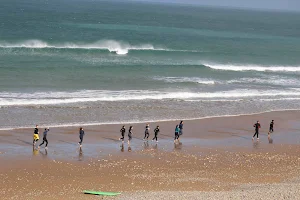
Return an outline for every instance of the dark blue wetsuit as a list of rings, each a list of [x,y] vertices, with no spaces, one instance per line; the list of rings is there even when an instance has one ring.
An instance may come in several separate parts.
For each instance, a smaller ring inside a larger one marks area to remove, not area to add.
[[[148,139],[149,137],[149,133],[150,127],[148,125],[145,127],[145,134],[144,139],[148,138],[146,139]]]
[[[132,128],[130,126],[128,133],[128,140],[131,141],[132,139]]]
[[[45,148],[46,147],[48,146],[47,134],[49,130],[50,129],[46,130],[43,132],[43,142],[38,146],[41,146],[46,142]]]
[[[83,130],[80,130],[79,135],[80,140],[79,144],[82,145],[83,138],[84,134],[85,134]]]

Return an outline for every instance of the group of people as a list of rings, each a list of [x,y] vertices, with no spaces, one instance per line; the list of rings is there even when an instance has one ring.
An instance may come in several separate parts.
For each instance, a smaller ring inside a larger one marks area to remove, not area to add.
[[[175,128],[175,132],[174,143],[179,142],[180,142],[179,138],[183,133],[183,121],[181,121]],[[47,149],[48,143],[47,135],[50,130],[49,128],[45,128],[43,134],[43,139],[42,143],[38,145],[38,149],[39,148],[44,144],[45,144],[45,149]],[[257,139],[258,141],[259,139],[259,129],[261,128],[261,124],[258,120],[253,126],[255,128],[255,132],[252,138],[253,141],[256,135]],[[34,128],[33,141],[33,145],[34,147],[39,139],[39,131],[38,126],[37,124],[35,130]],[[143,141],[148,141],[150,134],[150,125],[146,124]],[[85,134],[85,133],[82,127],[80,127],[79,132],[79,137],[80,141],[77,143],[82,147],[83,138]],[[158,135],[160,131],[160,126],[159,128],[158,124],[154,130],[154,136],[152,140],[158,142]],[[125,125],[123,125],[120,131],[122,136],[118,139],[121,140],[123,144],[124,142],[126,130],[126,129]],[[131,139],[132,141],[133,130],[133,126],[130,126],[128,132],[128,144],[130,145]],[[273,119],[270,123],[269,131],[268,134],[268,138],[270,138],[270,132],[271,134],[274,130],[274,121]]]
[[[183,121],[182,121],[178,124],[180,125],[176,125],[175,132],[174,143],[179,142],[179,138],[183,133]],[[143,140],[146,141],[146,140],[148,141],[150,134],[150,125],[148,124],[146,124],[144,135],[144,136]],[[158,142],[158,135],[160,131],[160,126],[159,128],[158,124],[154,130],[154,136],[152,140],[152,141],[156,140],[154,141]],[[125,137],[126,129],[125,125],[123,125],[120,131],[121,133],[121,137],[118,139],[121,140],[123,144],[124,142]],[[130,141],[132,140],[133,130],[133,126],[130,126],[128,132],[128,143],[130,146]]]
[[[258,121],[252,126],[255,128],[255,132],[252,138],[253,141],[255,137],[256,136],[257,136],[257,140],[259,140],[259,130],[261,127],[260,122]],[[270,138],[270,132],[271,134],[274,130],[274,121],[273,119],[270,123],[268,135],[268,138]]]
[[[45,149],[47,149],[48,144],[47,135],[50,130],[49,128],[45,128],[44,132],[43,133],[43,142],[37,147],[40,148],[45,142]],[[33,142],[33,146],[35,146],[37,141],[39,140],[39,131],[38,126],[37,124],[35,130],[34,128]]]

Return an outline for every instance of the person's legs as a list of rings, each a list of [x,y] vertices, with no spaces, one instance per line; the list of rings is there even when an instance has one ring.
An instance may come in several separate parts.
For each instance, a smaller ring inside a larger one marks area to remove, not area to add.
[[[80,141],[79,144],[82,145],[83,137],[80,137]]]
[[[48,140],[46,139],[44,140],[46,143],[45,147],[49,146],[48,145]]]
[[[42,146],[44,144],[45,140],[43,140],[43,142],[38,146]]]
[[[257,131],[255,131],[255,135],[254,133],[253,138],[257,135]]]

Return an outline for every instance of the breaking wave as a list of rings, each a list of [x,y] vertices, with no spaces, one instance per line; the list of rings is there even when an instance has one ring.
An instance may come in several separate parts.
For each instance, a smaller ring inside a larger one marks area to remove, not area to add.
[[[93,102],[102,101],[114,101],[145,100],[157,100],[172,99],[187,100],[208,99],[215,100],[216,98],[221,99],[235,99],[261,97],[300,97],[300,90],[297,89],[285,91],[287,90],[266,90],[262,91],[258,90],[250,90],[245,89],[241,90],[235,90],[215,92],[164,92],[160,91],[138,90],[115,91],[95,90],[86,90],[71,92],[46,92],[24,93],[6,93],[4,92],[0,93],[0,106],[15,106],[38,105],[68,104],[75,103]]]

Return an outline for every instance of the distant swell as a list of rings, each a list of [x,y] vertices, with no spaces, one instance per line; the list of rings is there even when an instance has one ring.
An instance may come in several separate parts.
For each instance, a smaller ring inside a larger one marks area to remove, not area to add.
[[[224,65],[220,64],[203,64],[207,67],[215,70],[234,71],[256,71],[265,72],[269,71],[272,72],[300,72],[300,66],[269,66],[251,65],[246,65],[248,64],[242,65],[232,65],[228,64]]]
[[[209,99],[213,100],[220,99],[239,99],[243,98],[266,97],[300,97],[300,89],[295,89],[286,91],[284,90],[266,90],[262,91],[258,90],[247,90],[235,90],[215,92],[168,92],[159,91],[139,90],[116,91],[94,90],[86,90],[71,92],[47,92],[25,93],[6,93],[4,92],[0,93],[0,106],[15,106],[38,105],[68,104],[75,103],[93,102],[102,101],[109,101],[150,100],[156,100],[173,99],[186,100]]]
[[[101,40],[91,43],[75,43],[67,42],[60,44],[50,44],[46,42],[39,40],[28,40],[21,42],[17,43],[13,43],[1,42],[0,44],[0,48],[18,48],[41,49],[47,48],[52,49],[93,49],[108,50],[109,52],[113,52],[120,55],[124,55],[126,54],[131,50],[142,50],[163,51],[168,51],[191,52],[196,52],[198,51],[188,50],[176,50],[161,48],[156,48],[151,44],[146,44],[132,45],[126,42],[111,40]]]

